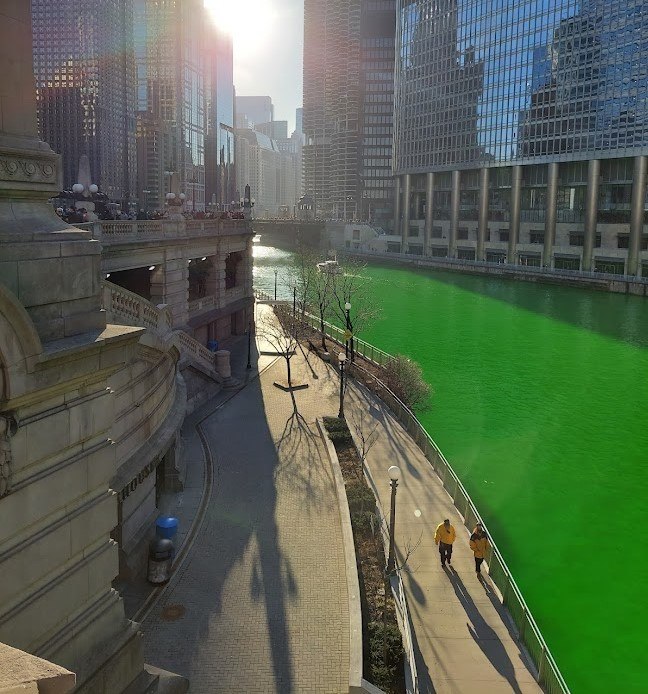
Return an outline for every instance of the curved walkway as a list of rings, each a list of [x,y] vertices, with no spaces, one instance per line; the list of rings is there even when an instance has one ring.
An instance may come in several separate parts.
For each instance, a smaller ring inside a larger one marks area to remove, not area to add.
[[[348,598],[339,511],[329,462],[314,422],[320,411],[321,397],[336,391],[333,380],[324,379],[319,387],[297,392],[302,419],[292,418],[291,396],[271,385],[286,372],[283,360],[277,361],[200,424],[213,461],[214,483],[205,518],[186,559],[143,624],[146,661],[189,678],[191,694],[237,693],[304,692],[339,694],[348,690],[349,664],[349,631]]]
[[[306,361],[299,352],[293,359],[293,378],[309,382],[309,388],[295,393],[302,418],[292,417],[291,396],[271,384],[286,375],[284,360],[255,355],[254,366],[271,365],[202,421],[201,430],[213,460],[214,482],[204,520],[183,563],[143,622],[146,661],[190,678],[192,694],[348,692],[349,658],[349,625],[347,591],[339,514],[330,467],[314,419],[337,413],[339,380],[332,368],[314,357]],[[370,431],[377,422],[377,440],[366,457],[381,505],[388,511],[390,489],[387,468],[396,463],[402,470],[397,499],[396,544],[401,561],[409,546],[414,548],[403,576],[416,641],[419,684],[421,693],[536,693],[541,691],[488,577],[478,581],[462,520],[428,461],[387,408],[376,396],[350,382],[345,403],[348,424]],[[449,516],[458,533],[451,571],[442,570],[433,537],[436,525]],[[196,465],[194,448],[188,463]]]

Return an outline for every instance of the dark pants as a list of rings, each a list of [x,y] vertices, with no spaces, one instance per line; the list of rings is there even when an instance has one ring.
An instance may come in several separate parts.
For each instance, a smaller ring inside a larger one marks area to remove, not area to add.
[[[475,569],[477,573],[481,573],[481,564],[483,563],[484,559],[485,558],[481,558],[475,557]]]
[[[439,544],[439,551],[441,559],[441,564],[445,565],[446,560],[450,564],[452,553],[452,544],[448,544],[441,542]]]

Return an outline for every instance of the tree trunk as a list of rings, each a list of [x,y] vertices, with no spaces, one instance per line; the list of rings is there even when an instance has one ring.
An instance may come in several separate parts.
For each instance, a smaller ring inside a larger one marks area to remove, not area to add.
[[[322,339],[322,347],[324,351],[327,351],[325,339],[324,313],[320,304],[320,327]]]

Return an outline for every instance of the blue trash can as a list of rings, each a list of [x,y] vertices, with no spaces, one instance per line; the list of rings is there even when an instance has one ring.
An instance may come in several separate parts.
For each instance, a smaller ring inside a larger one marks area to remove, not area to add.
[[[217,340],[209,340],[207,343],[207,347],[210,351],[215,352],[219,350],[218,344],[219,344]]]
[[[156,521],[156,533],[157,537],[171,540],[177,532],[179,523],[177,518],[169,516],[159,516]]]

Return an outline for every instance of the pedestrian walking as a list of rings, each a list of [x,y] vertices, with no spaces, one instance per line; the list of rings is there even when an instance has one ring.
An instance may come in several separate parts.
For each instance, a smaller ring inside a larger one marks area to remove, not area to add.
[[[481,524],[477,524],[470,538],[470,546],[474,554],[476,574],[481,578],[481,566],[485,558],[489,543],[487,534]]]
[[[439,548],[441,562],[441,566],[445,567],[446,560],[448,565],[451,565],[452,550],[456,535],[454,527],[450,523],[449,519],[446,519],[437,526],[434,539]]]

